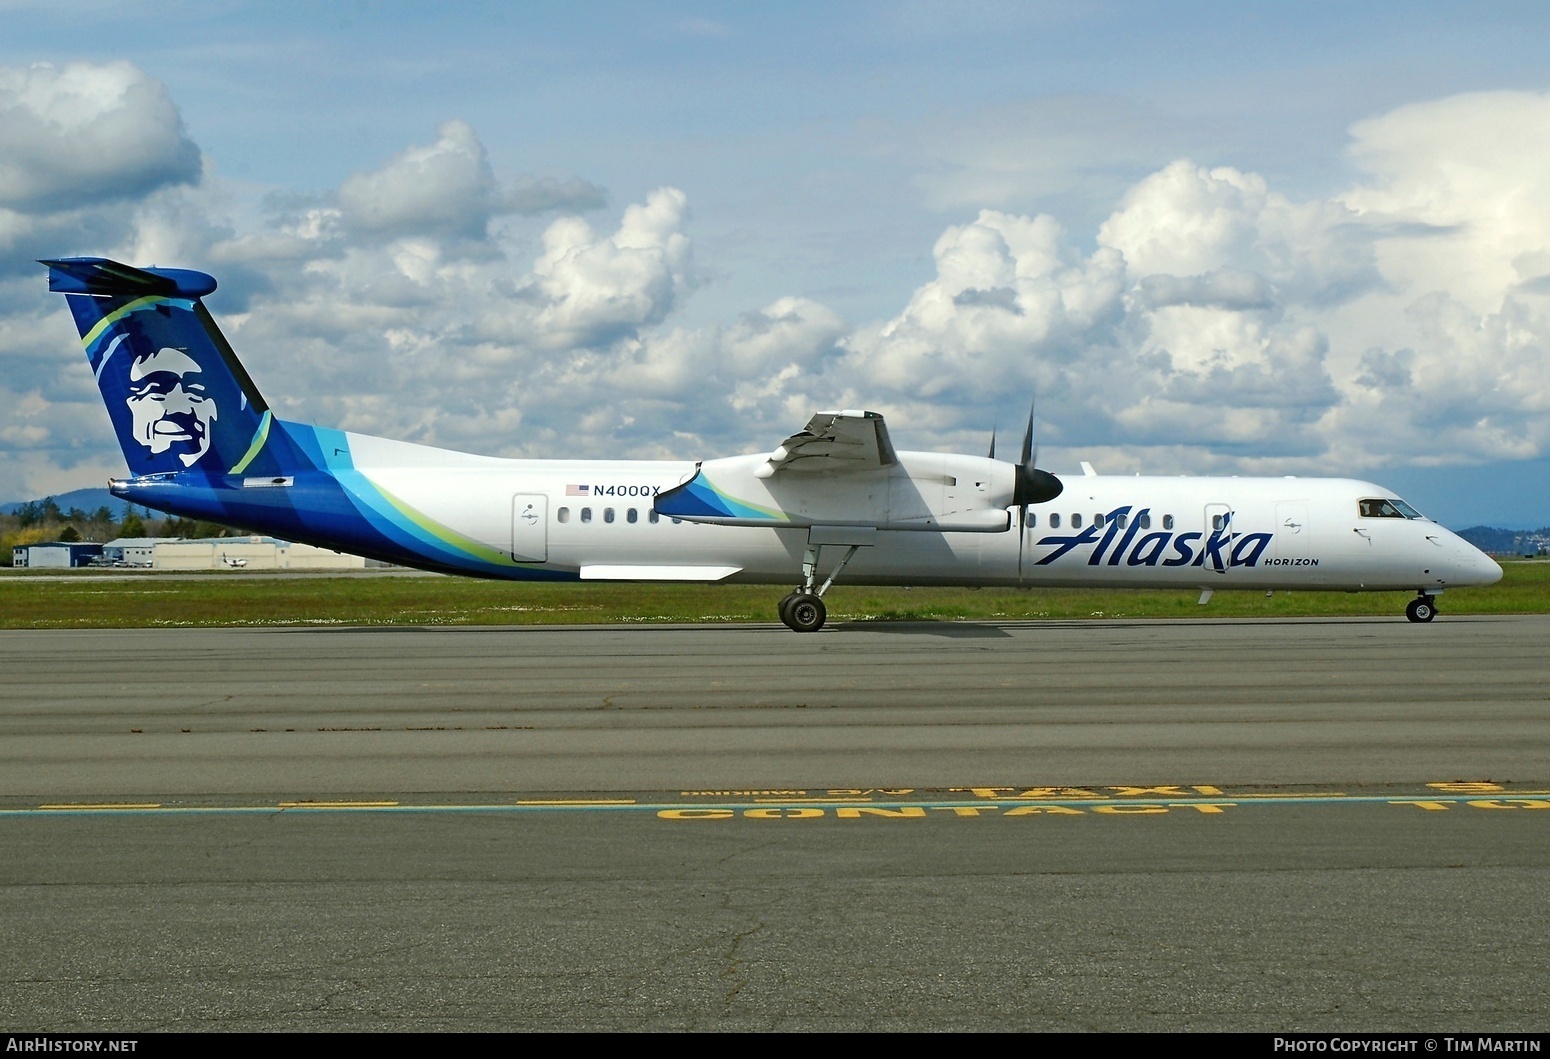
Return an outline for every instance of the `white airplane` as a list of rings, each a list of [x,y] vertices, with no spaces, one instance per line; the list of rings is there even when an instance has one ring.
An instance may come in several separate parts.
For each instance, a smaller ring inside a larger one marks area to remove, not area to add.
[[[135,268],[100,258],[49,260],[51,290],[65,293],[132,475],[109,483],[115,497],[178,515],[233,524],[278,537],[427,570],[509,580],[738,582],[797,586],[778,604],[779,617],[794,631],[815,632],[825,623],[824,594],[840,575],[857,584],[1172,588],[1198,590],[1204,603],[1216,589],[1415,591],[1405,613],[1414,622],[1430,622],[1445,587],[1493,584],[1502,572],[1490,558],[1380,486],[1352,479],[1097,476],[1060,477],[1035,468],[1032,415],[1017,463],[981,456],[895,450],[882,415],[861,409],[821,412],[770,452],[696,461],[516,460],[473,455],[280,420],[270,410],[200,299],[217,288],[213,277],[185,269]]]

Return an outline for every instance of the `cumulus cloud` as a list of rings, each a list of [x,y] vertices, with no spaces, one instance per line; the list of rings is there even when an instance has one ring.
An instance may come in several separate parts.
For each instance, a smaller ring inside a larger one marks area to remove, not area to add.
[[[1231,270],[1241,276],[1258,276],[1278,286],[1288,300],[1327,303],[1347,298],[1379,282],[1370,236],[1357,225],[1357,213],[1337,202],[1295,203],[1269,189],[1263,177],[1228,167],[1209,169],[1179,159],[1141,181],[1125,195],[1119,209],[1098,228],[1098,243],[1123,253],[1130,276],[1194,276]]]
[[[1523,92],[1472,93],[1405,107],[1353,126],[1352,158],[1368,175],[1367,181],[1340,196],[1345,204],[1369,220],[1399,225],[1398,238],[1386,241],[1381,250],[1385,273],[1398,284],[1443,290],[1480,312],[1492,311],[1509,288],[1550,274],[1550,157],[1542,148],[1550,134],[1550,94]]]
[[[380,169],[348,178],[339,188],[338,201],[344,222],[359,230],[395,234],[441,234],[476,238],[484,235],[497,198],[496,181],[483,146],[471,126],[459,121],[448,121],[439,128],[437,141],[429,146],[409,148]]]
[[[1433,463],[1538,457],[1550,449],[1550,232],[1550,162],[1539,147],[1550,134],[1550,93],[1488,92],[1409,105],[1354,126],[1351,157],[1364,171],[1364,180],[1339,197],[1371,232],[1384,284],[1332,320],[1332,327],[1352,338],[1344,373],[1347,404],[1329,424],[1333,444],[1340,450],[1371,449],[1397,461]]]
[[[970,224],[950,227],[934,246],[937,278],[916,290],[902,313],[891,320],[863,328],[845,340],[854,372],[882,387],[930,398],[943,396],[987,400],[1008,389],[1027,390],[1046,370],[1071,360],[1083,344],[1116,320],[1123,288],[1123,262],[1118,254],[1101,251],[1085,261],[1065,246],[1060,226],[1048,215],[1032,218],[985,210]]]
[[[106,64],[72,63],[61,69],[42,63],[26,69],[0,68],[0,206],[25,215],[80,208],[104,201],[135,200],[163,187],[198,182],[201,172],[201,152],[185,133],[180,113],[163,85],[126,61]]]
[[[983,211],[973,223],[948,229],[936,245],[937,278],[918,289],[899,317],[861,329],[845,341],[857,386],[868,380],[900,397],[963,404],[971,419],[1005,403],[1005,396],[1041,395],[1047,437],[1068,446],[1122,443],[1138,446],[1187,445],[1298,456],[1320,448],[1312,426],[1338,398],[1323,364],[1328,342],[1317,330],[1288,319],[1270,278],[1241,266],[1273,267],[1272,259],[1258,252],[1268,197],[1259,178],[1234,172],[1213,174],[1179,162],[1140,183],[1100,231],[1098,249],[1085,257],[1071,247],[1054,219]],[[1283,255],[1284,272],[1300,271],[1293,255]]]
[[[696,283],[684,193],[664,187],[627,207],[612,228],[599,231],[579,216],[562,216],[534,235],[536,247],[485,232],[479,255],[467,252],[472,229],[456,224],[356,237],[350,223],[327,216],[328,206],[290,211],[267,232],[242,235],[213,247],[216,254],[258,269],[271,278],[272,290],[253,295],[248,311],[229,320],[233,341],[256,361],[253,373],[261,379],[266,359],[287,381],[272,399],[289,414],[427,442],[505,453],[529,452],[555,436],[564,437],[583,407],[614,391],[627,403],[693,380],[675,366],[685,360],[670,339],[648,333],[666,319]],[[459,161],[464,175],[480,173],[479,152],[468,150]]]
[[[537,214],[554,210],[591,208],[602,205],[602,190],[578,178],[567,179],[523,177],[505,188],[496,179],[484,147],[471,125],[454,119],[441,125],[435,143],[409,148],[375,171],[352,175],[338,188],[337,201],[341,223],[354,231],[395,237],[414,235],[476,239],[485,239],[491,219],[508,213]]]
[[[127,62],[98,65],[78,62],[59,69],[43,63],[26,69],[0,68],[0,276],[30,273],[33,258],[121,245],[136,230],[136,214],[145,204],[182,192],[202,179],[203,160],[197,147],[185,136],[180,115],[163,86]]]
[[[544,233],[544,250],[522,292],[532,294],[541,307],[529,322],[537,342],[547,347],[591,346],[613,340],[647,324],[658,323],[693,284],[689,236],[683,231],[687,210],[687,197],[679,189],[663,188],[650,193],[645,203],[628,206],[617,232],[600,239],[584,221],[575,217],[558,220]]]

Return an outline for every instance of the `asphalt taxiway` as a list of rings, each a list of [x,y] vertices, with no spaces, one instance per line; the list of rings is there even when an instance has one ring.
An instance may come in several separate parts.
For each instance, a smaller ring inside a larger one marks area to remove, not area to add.
[[[1543,1030],[1550,1013],[1550,681],[1550,617],[1444,618],[1423,627],[1392,619],[837,626],[806,637],[777,626],[457,629],[180,629],[0,634],[0,1025],[16,1029],[742,1029]]]

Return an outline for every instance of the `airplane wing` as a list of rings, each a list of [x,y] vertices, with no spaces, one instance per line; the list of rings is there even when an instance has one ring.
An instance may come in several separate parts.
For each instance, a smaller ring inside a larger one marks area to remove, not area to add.
[[[756,477],[763,478],[791,472],[826,473],[873,470],[896,463],[897,459],[883,416],[876,412],[854,410],[820,412],[813,416],[803,430],[786,438],[769,456],[766,463],[755,472]]]

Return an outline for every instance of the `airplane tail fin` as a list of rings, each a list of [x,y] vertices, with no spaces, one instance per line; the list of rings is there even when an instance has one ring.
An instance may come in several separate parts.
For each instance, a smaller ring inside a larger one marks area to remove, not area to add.
[[[270,410],[200,299],[217,288],[214,278],[198,271],[156,268],[140,269],[102,258],[69,258],[40,261],[49,268],[49,290],[65,294],[129,469],[135,476],[191,470],[212,477],[230,475],[274,475],[289,473],[306,461],[275,425]]]

